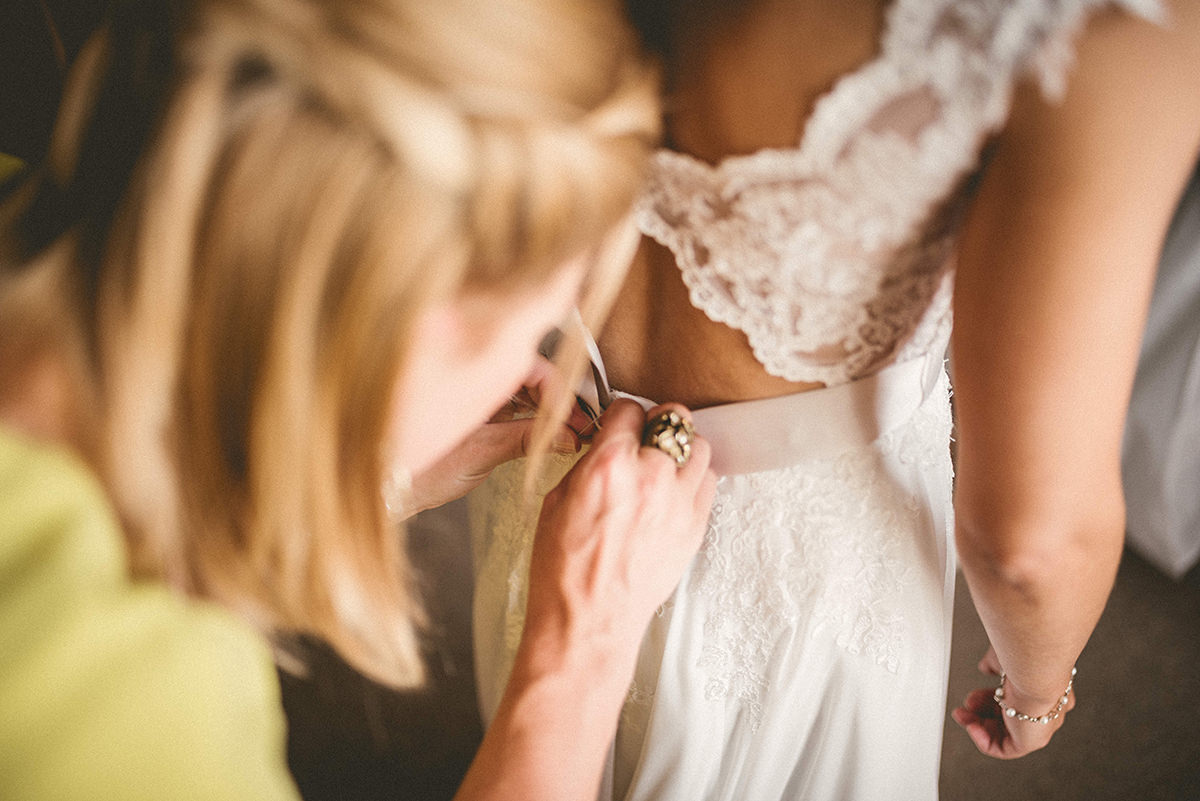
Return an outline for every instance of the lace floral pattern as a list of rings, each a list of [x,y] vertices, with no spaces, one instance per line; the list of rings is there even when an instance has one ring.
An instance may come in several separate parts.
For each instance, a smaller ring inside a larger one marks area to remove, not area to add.
[[[832,459],[806,462],[784,470],[723,478],[701,555],[688,590],[705,599],[704,641],[698,666],[706,671],[705,696],[710,700],[735,700],[748,711],[754,729],[761,719],[776,649],[786,647],[792,632],[805,632],[809,638],[826,638],[851,654],[860,654],[892,674],[901,667],[905,627],[897,596],[913,583],[911,547],[929,527],[923,490],[897,484],[884,466],[889,456],[919,465],[921,474],[950,477],[949,452],[950,416],[945,385],[904,424],[870,447],[855,449]]]
[[[1014,81],[1031,72],[1049,95],[1061,93],[1071,60],[1070,41],[1097,0],[893,0],[879,57],[844,77],[818,103],[796,149],[770,150],[724,160],[714,167],[681,153],[659,152],[637,213],[643,231],[674,251],[693,304],[712,319],[746,332],[755,354],[769,372],[790,380],[837,384],[870,374],[901,356],[924,353],[949,318],[948,304],[939,298],[969,184],[965,179],[976,165],[981,144],[1006,118]],[[1152,17],[1158,6],[1149,0],[1126,0],[1126,7]]]

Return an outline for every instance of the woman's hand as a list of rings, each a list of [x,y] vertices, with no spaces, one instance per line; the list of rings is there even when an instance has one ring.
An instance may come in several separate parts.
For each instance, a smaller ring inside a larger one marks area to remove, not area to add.
[[[981,753],[1000,759],[1014,759],[1040,749],[1047,745],[1054,734],[1064,723],[1067,712],[1074,708],[1076,702],[1074,689],[1056,719],[1045,724],[1006,717],[993,697],[994,689],[979,689],[968,694],[962,706],[952,711],[952,717],[966,731]],[[1040,715],[1053,708],[1057,702],[1022,698],[1009,682],[1005,684],[1005,701],[1012,707],[1030,715]],[[981,673],[999,678],[1002,669],[994,649],[990,648],[977,665]]]
[[[649,618],[670,595],[699,546],[706,527],[717,479],[709,469],[710,448],[699,435],[693,440],[690,460],[682,467],[660,450],[640,446],[645,421],[659,412],[674,410],[687,417],[689,412],[679,405],[660,406],[645,413],[632,401],[618,400],[604,414],[590,450],[545,499],[531,558],[525,647],[537,649],[540,642],[559,652],[581,646],[585,654],[626,655],[630,669]]]
[[[617,400],[602,417],[591,448],[544,501],[531,559],[525,629],[504,696],[457,798],[530,798],[595,799],[604,762],[630,682],[637,653],[650,616],[673,590],[702,540],[717,480],[708,467],[711,449],[699,436],[692,440],[690,460],[682,467],[660,450],[639,447],[647,416],[633,401]],[[670,408],[686,416],[688,411],[676,405],[651,409],[651,415]]]
[[[526,456],[532,442],[536,411],[540,399],[552,382],[558,380],[554,365],[545,359],[539,359],[523,386],[490,420],[465,439],[453,450],[425,471],[413,477],[410,496],[404,505],[406,516],[439,506],[464,496],[484,481],[494,468],[510,460]],[[579,432],[586,430],[591,421],[576,408],[553,441],[553,449],[563,453],[577,453],[584,438]]]

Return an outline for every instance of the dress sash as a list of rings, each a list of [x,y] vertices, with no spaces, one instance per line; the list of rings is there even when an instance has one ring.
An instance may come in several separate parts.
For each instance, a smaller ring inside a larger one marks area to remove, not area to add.
[[[744,474],[780,469],[812,459],[824,459],[869,444],[906,422],[935,390],[945,362],[940,353],[930,353],[923,357],[893,364],[872,375],[843,384],[770,398],[729,403],[692,411],[696,431],[708,440],[712,447],[712,468],[718,476]],[[605,367],[590,332],[585,336],[593,368],[582,394],[588,399],[629,398],[649,410],[656,402],[614,389],[600,390],[607,382]]]

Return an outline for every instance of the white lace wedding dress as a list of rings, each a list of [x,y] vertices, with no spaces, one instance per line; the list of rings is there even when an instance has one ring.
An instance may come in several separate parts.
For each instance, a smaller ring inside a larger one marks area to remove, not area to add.
[[[877,57],[842,79],[819,102],[796,148],[764,151],[709,166],[677,152],[659,152],[638,212],[644,232],[673,250],[694,304],[714,320],[743,330],[767,371],[794,381],[823,382],[827,389],[698,411],[696,428],[711,440],[720,481],[705,544],[675,593],[651,623],[616,738],[602,797],[639,801],[908,800],[936,798],[955,571],[952,534],[949,391],[942,363],[949,334],[954,245],[985,140],[1005,122],[1015,82],[1033,76],[1051,97],[1062,91],[1071,59],[1071,40],[1096,2],[1075,0],[893,0]],[[475,643],[480,695],[485,720],[495,713],[522,627],[527,565],[536,510],[521,509],[519,465],[500,470],[472,501],[476,566]],[[1154,16],[1154,3],[1128,1],[1127,9]]]

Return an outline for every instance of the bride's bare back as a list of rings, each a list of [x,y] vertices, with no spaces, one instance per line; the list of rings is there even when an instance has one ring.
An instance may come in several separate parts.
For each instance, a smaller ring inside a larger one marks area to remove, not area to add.
[[[842,76],[876,56],[884,12],[877,2],[759,2],[738,13],[726,12],[712,29],[680,31],[682,46],[666,69],[671,86],[666,127],[672,148],[714,165],[731,156],[747,155],[767,148],[794,148],[817,100]],[[670,397],[697,408],[726,402],[776,396],[823,386],[823,382],[791,381],[769,374],[755,357],[744,332],[714,321],[691,303],[672,251],[646,237],[599,343],[614,387],[647,397]]]

